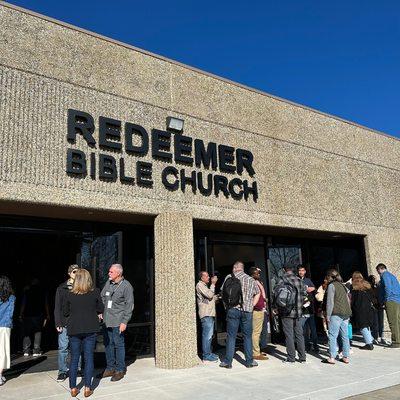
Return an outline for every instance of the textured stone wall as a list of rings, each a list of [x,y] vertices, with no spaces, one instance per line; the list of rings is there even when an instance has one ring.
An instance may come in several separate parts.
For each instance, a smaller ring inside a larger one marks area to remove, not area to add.
[[[183,213],[163,213],[156,217],[155,224],[155,330],[156,354],[156,366],[163,368],[186,368],[194,366],[199,362],[197,354],[196,317],[193,242],[193,230],[191,215]]]

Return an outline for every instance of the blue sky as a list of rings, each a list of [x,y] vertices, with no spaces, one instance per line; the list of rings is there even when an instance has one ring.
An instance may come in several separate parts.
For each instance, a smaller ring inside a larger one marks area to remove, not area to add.
[[[151,1],[60,0],[56,1],[11,0],[9,2],[110,37],[286,99],[293,101],[395,136],[400,137],[400,1],[396,0],[315,0],[213,1],[206,0],[196,1],[187,0]]]

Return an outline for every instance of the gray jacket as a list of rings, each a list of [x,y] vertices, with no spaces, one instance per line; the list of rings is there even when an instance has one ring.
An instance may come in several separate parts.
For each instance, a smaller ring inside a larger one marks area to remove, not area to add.
[[[127,280],[123,279],[118,283],[114,283],[111,281],[107,281],[101,293],[102,300],[104,304],[103,320],[107,328],[108,327],[117,327],[122,323],[127,324],[131,318],[134,306],[134,301],[133,288]]]

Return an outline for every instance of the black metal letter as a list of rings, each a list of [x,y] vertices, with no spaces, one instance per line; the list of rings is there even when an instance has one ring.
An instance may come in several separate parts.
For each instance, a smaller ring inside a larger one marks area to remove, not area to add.
[[[234,148],[229,146],[221,145],[219,145],[218,148],[219,166],[219,170],[222,172],[233,173],[236,171],[236,167],[237,166],[233,165],[234,161]]]
[[[207,151],[205,148],[203,140],[199,139],[195,139],[195,165],[200,168],[202,163],[205,169],[209,169],[211,163],[211,168],[216,171],[217,168],[217,147],[216,143],[210,142],[207,146]]]
[[[193,139],[191,137],[185,136],[178,134],[174,135],[174,158],[176,163],[182,163],[187,164],[191,166],[193,165],[192,148],[192,143]]]
[[[214,178],[214,190],[215,196],[219,197],[218,196],[220,191],[222,191],[226,198],[227,197],[228,199],[229,195],[228,186],[228,179],[224,176],[219,175],[215,175]]]
[[[99,178],[103,180],[110,181],[115,181],[117,178],[117,174],[116,161],[114,157],[107,155],[103,154],[99,154]]]
[[[69,174],[78,175],[82,176],[86,175],[87,171],[86,157],[84,153],[80,150],[68,149],[67,152],[67,159],[66,172]]]
[[[243,184],[242,180],[238,178],[235,178],[230,181],[228,186],[231,196],[236,200],[240,200],[243,198],[244,192],[242,189]],[[239,192],[235,192],[234,187],[237,186],[241,189]]]
[[[77,133],[81,134],[88,144],[90,146],[94,147],[96,143],[95,139],[93,137],[94,129],[95,129],[93,117],[87,113],[72,109],[68,109],[67,134],[67,140],[71,143],[75,144],[76,140],[76,135]]]
[[[141,161],[137,161],[136,166],[136,180],[138,185],[141,186],[151,188],[153,187],[152,172],[152,163],[145,162]]]
[[[167,166],[169,167],[164,168],[162,172],[162,182],[164,186],[165,187],[169,190],[172,191],[176,191],[179,187],[178,171],[175,167],[171,166]],[[175,179],[175,180],[172,184],[168,180],[168,175],[173,175]]]
[[[125,160],[122,158],[120,158],[120,179],[121,183],[128,184],[134,184],[134,178],[132,177],[127,176],[125,173]]]
[[[121,121],[113,119],[100,116],[99,119],[99,146],[104,149],[118,150],[122,150],[122,145],[120,141],[121,139]]]
[[[247,180],[245,180],[243,181],[244,191],[244,197],[247,202],[250,193],[251,194],[253,195],[253,201],[256,202],[257,202],[258,196],[258,192],[257,183],[255,180],[250,187],[249,184]]]
[[[171,146],[171,133],[169,132],[153,129],[152,132],[152,154],[153,158],[160,159],[166,161],[172,161],[172,155],[169,151]]]
[[[253,155],[250,151],[242,149],[237,149],[236,151],[237,165],[237,171],[240,176],[245,168],[250,176],[254,176],[255,172],[254,169],[252,165],[254,159]]]
[[[96,157],[95,153],[91,153],[90,156],[90,176],[92,180],[96,179]]]
[[[141,156],[145,156],[148,152],[149,148],[149,137],[147,132],[142,126],[126,122],[125,127],[125,148],[128,153],[130,153]],[[138,135],[141,139],[141,146],[133,146],[133,135]]]
[[[185,192],[186,185],[191,185],[192,189],[192,191],[195,195],[197,189],[196,178],[196,171],[192,171],[191,173],[191,177],[186,177],[184,169],[181,169],[180,172],[181,188],[182,192],[186,193]]]
[[[212,192],[212,188],[213,188],[212,184],[213,182],[212,178],[213,176],[211,173],[207,175],[207,188],[204,187],[203,182],[203,174],[202,172],[198,172],[197,177],[198,187],[201,194],[205,196],[209,196]]]

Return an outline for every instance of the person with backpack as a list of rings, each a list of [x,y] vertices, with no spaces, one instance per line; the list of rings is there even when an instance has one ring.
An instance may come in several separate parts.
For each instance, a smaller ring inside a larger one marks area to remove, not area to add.
[[[283,330],[286,341],[287,359],[282,362],[294,363],[296,354],[295,341],[296,343],[300,363],[306,362],[306,356],[302,322],[301,320],[303,305],[307,298],[307,294],[306,287],[301,279],[295,275],[294,271],[295,267],[291,265],[285,265],[284,268],[285,273],[274,289],[273,308],[281,318]]]
[[[330,357],[322,360],[323,363],[330,364],[335,364],[335,360],[338,353],[338,337],[340,337],[343,350],[343,357],[341,361],[347,364],[349,363],[350,345],[348,334],[349,333],[348,329],[349,319],[352,314],[349,296],[349,291],[343,283],[343,281],[338,271],[334,269],[329,269],[326,276],[328,284],[326,292],[326,319],[328,326],[329,350]]]
[[[243,336],[244,352],[247,369],[259,365],[253,359],[252,336],[253,308],[258,302],[260,295],[260,291],[255,280],[244,272],[244,264],[240,261],[236,261],[233,267],[232,273],[226,277],[222,287],[222,299],[227,312],[226,320],[227,322],[227,335],[225,360],[219,364],[221,368],[232,368],[232,362],[235,351],[236,338],[239,326],[240,326]]]

